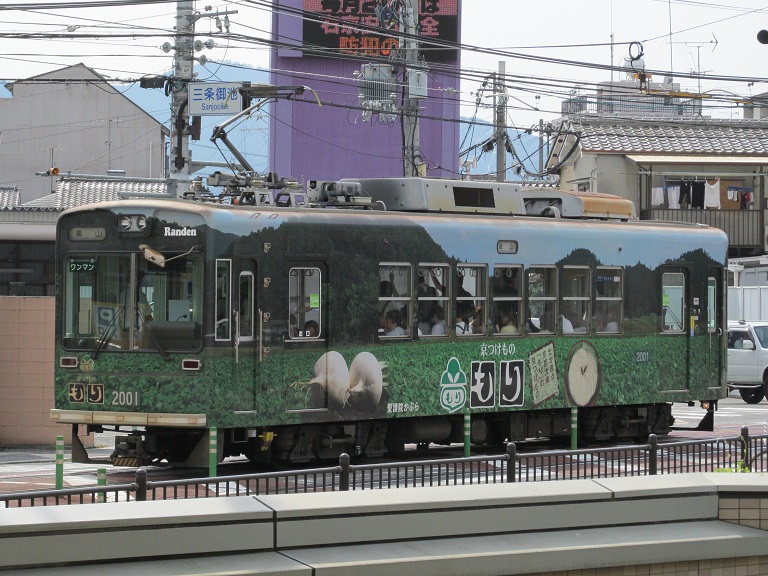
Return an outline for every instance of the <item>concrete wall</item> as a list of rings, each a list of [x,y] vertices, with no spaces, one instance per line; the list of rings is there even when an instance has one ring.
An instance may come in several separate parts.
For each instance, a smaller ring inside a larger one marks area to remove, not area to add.
[[[0,297],[0,388],[0,445],[21,445],[54,444],[57,433],[62,435],[64,428],[51,424],[48,414],[54,403],[53,384],[54,338],[54,297]]]
[[[54,346],[55,302],[53,297],[20,297],[2,296],[0,300],[0,446],[17,445],[55,445],[56,435],[64,435],[66,444],[70,443],[69,428],[51,422],[49,416],[50,409],[54,407]],[[89,446],[93,441],[83,438],[84,443]]]

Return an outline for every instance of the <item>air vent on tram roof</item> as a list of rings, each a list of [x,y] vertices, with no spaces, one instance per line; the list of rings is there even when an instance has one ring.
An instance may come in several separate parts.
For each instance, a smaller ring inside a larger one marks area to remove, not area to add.
[[[364,192],[375,200],[384,204],[387,210],[404,211],[501,214],[525,214],[520,185],[506,182],[483,182],[421,178],[368,178],[366,179],[346,179],[341,182],[359,182]]]

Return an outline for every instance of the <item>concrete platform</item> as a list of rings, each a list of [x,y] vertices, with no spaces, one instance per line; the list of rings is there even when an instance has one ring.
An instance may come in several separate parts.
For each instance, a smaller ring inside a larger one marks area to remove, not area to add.
[[[130,502],[0,510],[0,573],[12,575],[130,575],[149,573],[160,576],[243,575],[381,576],[399,574],[419,576],[549,574],[567,570],[634,569],[640,565],[664,566],[682,562],[696,565],[748,556],[755,558],[752,574],[762,574],[763,558],[768,565],[768,475],[756,474],[691,474],[653,477],[405,489],[147,502]],[[649,573],[667,574],[660,568]]]

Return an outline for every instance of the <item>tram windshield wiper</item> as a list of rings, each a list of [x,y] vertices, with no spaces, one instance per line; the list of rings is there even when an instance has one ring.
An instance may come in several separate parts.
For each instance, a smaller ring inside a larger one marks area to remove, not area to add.
[[[112,317],[110,321],[104,329],[95,346],[91,354],[92,359],[96,359],[108,340],[110,340],[115,331],[116,328],[119,323],[119,319],[123,309],[123,305],[119,305]]]
[[[151,321],[148,321],[144,312],[139,308],[139,313],[142,323],[142,330],[146,330],[152,342],[165,361],[170,361],[171,359],[166,352],[156,336],[151,326]]]

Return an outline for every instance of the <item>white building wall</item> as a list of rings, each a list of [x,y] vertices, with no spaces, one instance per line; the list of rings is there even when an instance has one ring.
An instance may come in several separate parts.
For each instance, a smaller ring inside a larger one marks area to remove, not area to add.
[[[573,172],[567,175],[567,178],[576,182],[568,184],[568,189],[577,189],[580,182],[583,185],[589,182],[588,191],[612,194],[633,201],[639,211],[639,186],[636,165],[623,155],[595,154],[583,154],[573,163]],[[562,170],[561,177],[566,173]]]
[[[635,163],[626,159],[624,155],[600,155],[597,160],[597,187],[592,191],[612,194],[630,200],[634,203],[638,212],[640,208],[639,187],[639,182]]]
[[[55,165],[63,172],[104,175],[109,169],[124,170],[126,176],[143,177],[163,177],[164,137],[161,124],[105,82],[83,82],[78,80],[101,80],[100,76],[85,66],[78,65],[59,70],[25,81],[20,81],[12,85],[13,98],[0,100],[0,184],[18,186],[21,191],[21,202],[25,203],[50,193],[56,188],[53,178],[36,176],[35,172],[43,172]],[[54,81],[41,83],[41,79]]]
[[[740,320],[751,321],[764,321],[768,320],[768,286],[746,286],[732,287],[728,287],[727,312],[729,321],[736,321]]]

